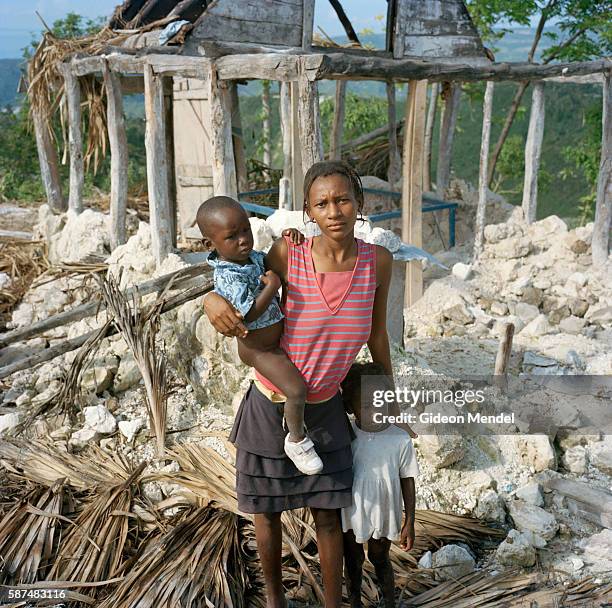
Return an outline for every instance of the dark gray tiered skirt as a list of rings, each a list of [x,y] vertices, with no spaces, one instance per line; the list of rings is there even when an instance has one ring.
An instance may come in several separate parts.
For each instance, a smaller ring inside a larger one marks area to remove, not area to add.
[[[236,485],[239,509],[245,513],[269,513],[305,507],[333,509],[349,506],[352,502],[352,457],[351,446],[352,432],[339,393],[326,402],[305,405],[305,422],[308,432],[324,464],[323,470],[320,474],[308,476],[300,473],[284,452],[283,405],[271,402],[252,383],[241,403],[229,439],[237,447],[236,468]]]

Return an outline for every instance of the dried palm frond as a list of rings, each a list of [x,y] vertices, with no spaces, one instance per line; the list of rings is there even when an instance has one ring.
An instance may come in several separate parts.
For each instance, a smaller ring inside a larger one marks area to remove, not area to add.
[[[62,580],[84,582],[96,582],[108,579],[117,575],[125,558],[130,527],[129,518],[138,519],[132,511],[134,487],[147,463],[143,461],[122,483],[105,484],[97,487],[92,499],[86,503],[76,519],[75,524],[60,541],[57,557],[47,576],[47,580]]]
[[[157,347],[156,336],[159,329],[159,322],[164,295],[172,286],[171,280],[153,305],[143,310],[140,304],[140,297],[137,290],[132,291],[131,298],[123,293],[114,277],[109,274],[107,278],[98,277],[103,298],[115,325],[122,335],[133,355],[144,381],[146,402],[150,428],[154,432],[156,439],[157,453],[160,458],[164,456],[165,444],[168,386],[167,381],[165,355],[163,347]]]
[[[140,552],[140,556],[124,579],[107,599],[99,604],[99,608],[113,608],[117,606],[147,608],[173,608],[181,606],[193,608],[243,608],[246,604],[246,591],[249,584],[249,574],[248,561],[240,541],[240,520],[234,513],[221,509],[203,507],[187,511],[182,519],[170,532],[151,539]]]
[[[50,488],[35,486],[26,497],[16,503],[0,521],[0,584],[32,583],[44,577],[55,555],[56,549],[56,529],[60,519],[68,521],[62,514],[64,503],[65,484],[63,480],[59,480]]]
[[[106,485],[127,480],[131,473],[131,468],[120,454],[107,452],[94,445],[77,455],[61,451],[52,444],[39,440],[30,440],[26,441],[15,438],[0,439],[0,463],[8,470],[21,477],[50,488],[56,480],[66,478],[66,483],[77,490],[88,490],[98,485]]]

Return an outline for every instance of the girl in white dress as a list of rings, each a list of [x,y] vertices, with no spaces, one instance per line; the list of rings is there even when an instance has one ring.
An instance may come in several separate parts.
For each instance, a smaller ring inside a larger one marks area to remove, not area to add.
[[[415,536],[415,489],[414,478],[419,474],[419,470],[410,434],[394,425],[377,422],[374,413],[387,414],[385,407],[373,407],[373,391],[392,388],[383,368],[376,364],[353,364],[342,386],[345,409],[356,417],[352,425],[356,436],[352,443],[354,476],[353,483],[353,505],[341,509],[341,515],[344,538],[345,577],[351,608],[361,608],[361,588],[363,563],[365,558],[364,546],[367,542],[367,555],[375,569],[385,608],[395,607],[394,593],[395,589],[393,569],[389,557],[391,541],[399,541],[401,549],[408,551],[413,547]],[[402,505],[406,515],[402,526]]]

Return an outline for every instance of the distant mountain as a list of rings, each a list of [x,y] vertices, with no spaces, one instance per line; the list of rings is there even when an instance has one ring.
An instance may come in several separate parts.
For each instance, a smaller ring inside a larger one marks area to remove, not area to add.
[[[13,106],[19,103],[20,96],[17,92],[17,88],[21,72],[20,67],[23,61],[22,59],[0,59],[0,109],[10,105]]]

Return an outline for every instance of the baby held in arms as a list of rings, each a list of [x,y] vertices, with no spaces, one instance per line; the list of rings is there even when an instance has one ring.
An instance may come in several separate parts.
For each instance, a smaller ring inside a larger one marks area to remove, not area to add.
[[[278,291],[281,285],[279,276],[265,267],[265,253],[253,250],[254,240],[248,216],[242,206],[231,197],[217,196],[207,200],[198,209],[196,221],[202,234],[205,247],[211,251],[208,262],[214,269],[215,292],[227,299],[244,318],[248,332],[246,337],[238,339],[238,353],[243,362],[256,370],[278,388],[286,398],[284,409],[284,418],[288,431],[284,444],[285,452],[300,472],[309,475],[321,473],[323,464],[304,428],[304,409],[306,394],[306,386],[300,373],[278,344],[283,330],[283,316],[278,301]],[[289,236],[294,243],[300,243],[304,236],[293,228],[283,232],[283,236]]]

